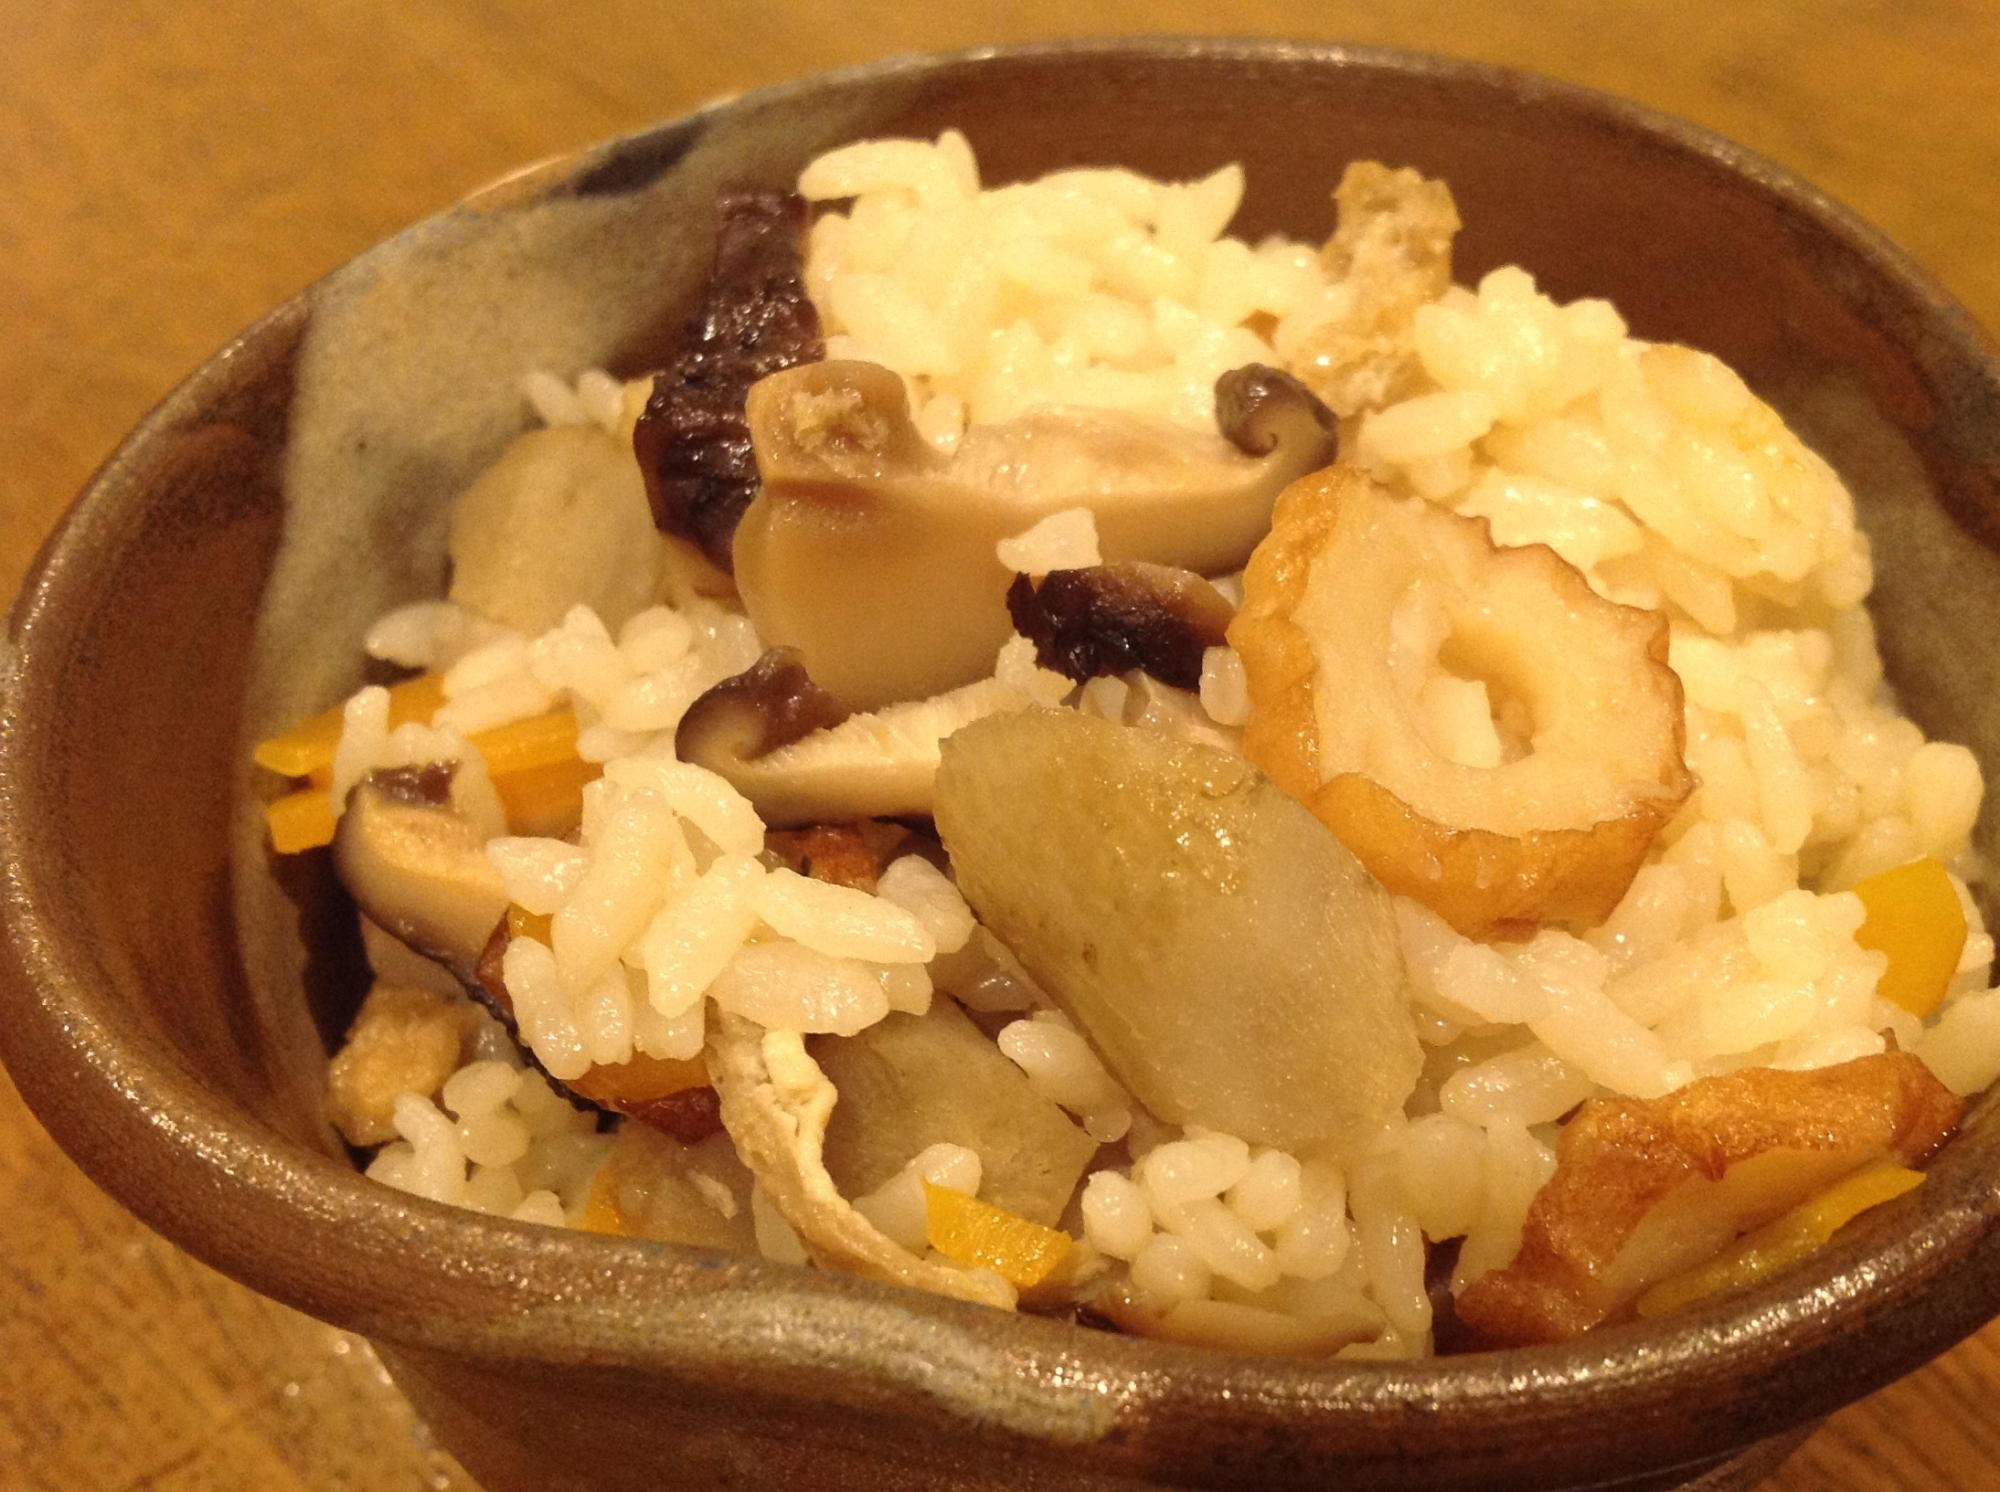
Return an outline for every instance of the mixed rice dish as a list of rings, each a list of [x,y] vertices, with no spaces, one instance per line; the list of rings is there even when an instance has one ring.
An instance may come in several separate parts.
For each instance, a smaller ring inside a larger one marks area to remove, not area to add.
[[[529,371],[522,392],[537,419],[456,502],[450,594],[384,615],[365,641],[383,685],[261,744],[276,853],[331,849],[376,977],[328,1073],[329,1117],[375,1181],[513,1219],[748,1253],[1171,1340],[1261,1352],[1391,1358],[1559,1340],[1755,1283],[1911,1186],[2000,1064],[1993,944],[1970,893],[1982,771],[1966,747],[1926,740],[1885,685],[1868,612],[1870,552],[1841,479],[1718,359],[1634,338],[1607,301],[1554,302],[1513,266],[1455,285],[1449,187],[1366,161],[1347,168],[1325,245],[1227,237],[1245,182],[1235,166],[1185,184],[1098,168],[987,190],[963,136],[836,149],[807,166],[794,193],[723,192],[713,279],[672,363],[644,379]]]

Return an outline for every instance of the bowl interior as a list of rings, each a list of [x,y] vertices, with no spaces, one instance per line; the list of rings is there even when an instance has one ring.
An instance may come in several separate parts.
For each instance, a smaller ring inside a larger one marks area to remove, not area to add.
[[[1862,1224],[1812,1265],[1729,1305],[1559,1348],[1398,1367],[1253,1361],[1129,1341],[686,1250],[538,1231],[450,1212],[373,1187],[354,1175],[319,1110],[327,1047],[351,1014],[363,980],[344,905],[321,857],[272,863],[247,744],[354,687],[364,627],[386,607],[442,589],[444,505],[525,421],[515,382],[525,369],[640,371],[658,358],[700,286],[714,189],[727,180],[785,186],[818,150],[858,137],[966,131],[990,184],[1070,165],[1118,163],[1180,179],[1240,160],[1250,187],[1234,232],[1323,238],[1343,164],[1370,157],[1446,178],[1464,216],[1457,278],[1519,262],[1557,297],[1608,296],[1640,336],[1704,346],[1738,367],[1847,477],[1876,548],[1876,613],[1892,677],[1919,724],[2000,768],[1999,566],[2000,386],[1989,346],[1932,284],[1873,234],[1784,173],[1696,131],[1594,95],[1484,68],[1384,53],[1260,44],[1156,43],[905,61],[758,93],[515,179],[382,245],[275,313],[168,399],[101,473],[30,579],[14,615],[0,742],[0,827],[9,848],[6,1056],[35,1111],[103,1185],[176,1241],[271,1295],[426,1354],[609,1364],[775,1402],[836,1404],[914,1444],[990,1442],[1081,1473],[1306,1482],[1337,1464],[1382,1486],[1582,1485],[1707,1459],[1836,1406],[1935,1352],[2000,1306],[2000,1253],[1988,1239],[1997,1143],[1983,1105],[1916,1195]],[[1994,845],[2000,802],[1989,802],[1979,842]]]

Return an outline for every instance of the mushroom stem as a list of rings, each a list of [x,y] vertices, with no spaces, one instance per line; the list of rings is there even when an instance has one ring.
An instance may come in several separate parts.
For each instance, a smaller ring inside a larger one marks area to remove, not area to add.
[[[1219,434],[1115,410],[1034,409],[1003,425],[970,427],[949,459],[928,445],[911,420],[901,379],[885,367],[829,360],[776,373],[752,388],[746,410],[763,485],[735,533],[734,566],[746,608],[767,643],[797,647],[814,681],[857,711],[933,695],[983,676],[1010,631],[1005,600],[1011,577],[995,546],[1054,513],[1079,506],[1091,510],[1107,561],[1144,561],[1219,574],[1240,567],[1267,528],[1276,494],[1295,477],[1332,459],[1331,421],[1302,386],[1267,370],[1231,385],[1240,438],[1268,444],[1268,454],[1251,456]]]

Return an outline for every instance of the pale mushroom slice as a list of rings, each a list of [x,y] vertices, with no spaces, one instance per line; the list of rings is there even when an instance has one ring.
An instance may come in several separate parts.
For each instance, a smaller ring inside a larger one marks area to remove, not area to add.
[[[1024,709],[1034,702],[1028,694],[990,677],[930,698],[851,716],[810,677],[796,649],[772,649],[751,669],[713,687],[688,709],[676,732],[678,758],[718,773],[749,799],[762,821],[775,827],[929,815],[942,740],[975,719]]]
[[[1030,411],[1003,425],[972,426],[949,458],[930,445],[911,422],[902,379],[880,365],[829,360],[776,373],[751,388],[747,412],[762,485],[734,534],[734,572],[747,612],[768,644],[797,647],[813,680],[856,711],[930,696],[980,678],[1010,631],[1005,599],[1011,577],[995,545],[1063,509],[1090,508],[1106,560],[1143,560],[1215,575],[1238,568],[1266,529],[1277,493],[1295,477],[1332,459],[1333,418],[1297,381],[1268,369],[1238,370],[1220,406],[1239,440],[1121,411],[1067,408]]]
[[[844,1199],[824,1166],[823,1149],[827,1124],[839,1095],[809,1054],[800,1033],[765,1029],[728,1012],[714,1011],[709,1024],[706,1057],[721,1104],[722,1119],[742,1159],[776,1209],[794,1229],[811,1258],[821,1266],[1007,1310],[1014,1309],[1017,1297],[1013,1287],[991,1272],[965,1270],[919,1258],[884,1235]]]
[[[1685,763],[1682,688],[1668,662],[1666,617],[1606,601],[1547,546],[1495,547],[1486,524],[1414,498],[1397,499],[1360,469],[1341,464],[1288,488],[1245,575],[1245,600],[1227,634],[1243,663],[1251,701],[1243,752],[1310,808],[1390,890],[1425,903],[1468,937],[1525,935],[1544,920],[1598,923],[1616,906],[1659,831],[1693,788]]]
[[[485,857],[485,837],[469,817],[453,806],[451,790],[456,768],[448,764],[370,771],[351,791],[333,843],[333,859],[342,882],[366,916],[414,951],[446,967],[465,985],[476,983],[476,967],[494,929],[506,911],[508,899],[500,877]]]

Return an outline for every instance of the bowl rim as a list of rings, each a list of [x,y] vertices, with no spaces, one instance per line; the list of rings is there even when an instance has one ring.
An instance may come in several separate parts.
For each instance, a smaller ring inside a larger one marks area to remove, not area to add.
[[[33,1111],[88,1172],[145,1221],[229,1275],[311,1314],[405,1345],[498,1359],[619,1366],[717,1382],[755,1372],[779,1388],[873,1411],[922,1405],[941,1417],[1080,1452],[1139,1410],[1145,1439],[1176,1423],[1211,1428],[1218,1414],[1369,1458],[1420,1454],[1425,1426],[1464,1445],[1543,1442],[1548,1464],[1593,1472],[1659,1464],[1625,1446],[1580,1446],[1566,1428],[1611,1409],[1635,1423],[1688,1414],[1689,1391],[1786,1371],[1804,1389],[1787,1422],[1801,1422],[1886,1382],[1981,1324],[1932,1287],[1951,1274],[1978,1278],[1981,1299],[2000,1308],[2000,1188],[1963,1184],[1904,1209],[1924,1222],[1920,1237],[1836,1240],[1819,1266],[1662,1323],[1604,1328],[1568,1344],[1413,1363],[1257,1358],[1069,1328],[837,1275],[644,1241],[534,1228],[404,1196],[233,1111],[125,1008],[114,977],[64,926],[59,887],[26,855],[11,853],[1,897],[0,989],[12,1018],[0,1024],[0,1048]],[[503,210],[629,158],[666,133],[784,100],[1026,59],[1140,58],[1153,63],[1256,61],[1439,80],[1634,131],[1747,183],[1869,265],[2000,386],[2000,350],[1936,279],[1876,229],[1788,170],[1699,126],[1593,89],[1489,64],[1391,48],[1239,38],[1156,37],[1052,42],[894,57],[782,82],[513,173],[384,242],[393,243],[455,213]],[[100,562],[113,553],[145,496],[150,454],[162,435],[197,418],[310,313],[311,286],[248,328],[168,395],[94,475],[35,560],[15,603],[0,672],[0,843],[20,849],[53,811],[34,766],[58,741],[45,709],[56,696]],[[1673,1437],[1671,1450],[1691,1463],[1746,1442],[1713,1415]],[[305,1227],[316,1241],[310,1269],[244,1240]],[[197,1214],[221,1208],[247,1224],[229,1239],[197,1231]],[[1890,1348],[1865,1364],[1854,1353],[1863,1335],[1879,1335]],[[157,1182],[175,1173],[195,1180],[196,1200]],[[1801,1322],[1821,1333],[1800,1348]]]

